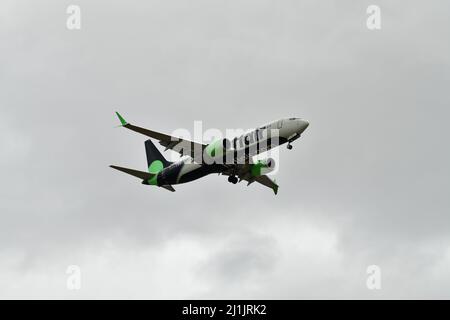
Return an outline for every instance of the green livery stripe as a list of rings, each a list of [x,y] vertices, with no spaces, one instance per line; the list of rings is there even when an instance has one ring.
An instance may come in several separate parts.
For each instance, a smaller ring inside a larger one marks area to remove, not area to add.
[[[149,174],[150,173],[155,175],[147,181],[151,185],[157,185],[157,177],[159,172],[163,170],[164,166],[161,160],[156,160],[152,162],[149,167],[148,170]]]
[[[151,178],[147,180],[148,184],[151,185],[157,185],[157,175],[156,175]]]
[[[150,165],[148,169],[149,173],[156,174],[160,172],[164,167],[162,161],[158,160],[154,160]]]

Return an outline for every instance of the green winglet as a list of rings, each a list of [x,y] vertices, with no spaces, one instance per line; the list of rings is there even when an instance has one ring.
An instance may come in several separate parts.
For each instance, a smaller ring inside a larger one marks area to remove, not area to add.
[[[124,118],[117,112],[116,113],[116,114],[120,121],[123,127],[124,126],[128,124]]]
[[[277,195],[278,191],[278,187],[279,189],[278,184],[273,190],[275,195]]]
[[[275,195],[277,195],[279,186],[276,184],[276,180],[272,181],[274,182],[275,186],[273,189]]]

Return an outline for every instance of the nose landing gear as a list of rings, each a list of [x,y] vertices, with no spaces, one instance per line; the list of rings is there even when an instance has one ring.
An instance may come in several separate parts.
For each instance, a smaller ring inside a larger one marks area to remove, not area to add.
[[[287,149],[290,150],[292,150],[293,147],[290,143],[290,141],[287,145]]]

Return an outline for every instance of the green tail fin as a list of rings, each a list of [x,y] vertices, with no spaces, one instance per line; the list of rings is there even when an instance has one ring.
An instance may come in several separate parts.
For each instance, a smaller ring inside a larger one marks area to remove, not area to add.
[[[171,162],[167,161],[149,138],[145,143],[146,154],[147,158],[147,163],[148,169],[150,173],[157,173],[171,164]]]

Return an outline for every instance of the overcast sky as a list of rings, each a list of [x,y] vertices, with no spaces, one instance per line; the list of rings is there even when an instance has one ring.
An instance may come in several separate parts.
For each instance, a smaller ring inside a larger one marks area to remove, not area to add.
[[[450,5],[448,1],[317,1],[281,0],[61,1],[1,0],[0,11],[0,298],[363,298],[450,298],[450,153],[448,145],[450,108]],[[282,146],[276,179],[280,187],[278,195],[260,185],[229,184],[224,176],[211,175],[188,184],[175,186],[177,192],[141,185],[139,181],[109,168],[110,163],[145,170],[144,136],[117,127],[116,110],[134,124],[169,133],[179,128],[193,129],[194,120],[202,120],[204,129],[252,128],[283,117],[301,117],[310,120],[310,126],[291,152]],[[366,9],[371,3],[381,6],[381,30],[371,31],[366,28]],[[66,29],[67,8],[71,3],[81,6],[81,30]],[[81,290],[67,290],[67,266],[78,265],[82,273]],[[368,290],[366,285],[368,265],[380,266],[382,290]]]

